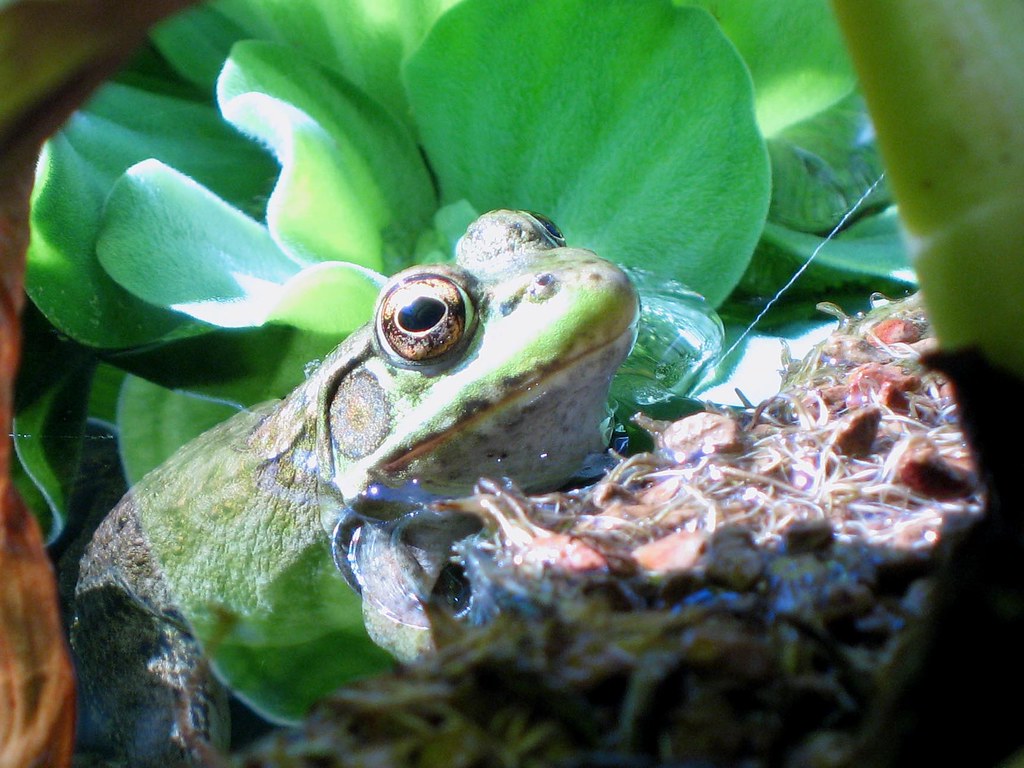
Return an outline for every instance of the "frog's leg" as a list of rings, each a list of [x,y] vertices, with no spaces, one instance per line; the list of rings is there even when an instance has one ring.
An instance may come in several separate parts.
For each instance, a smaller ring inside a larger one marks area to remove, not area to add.
[[[154,566],[141,534],[134,505],[127,496],[100,525],[83,558],[75,599],[75,615],[71,632],[84,708],[82,722],[83,746],[100,748],[128,761],[129,765],[167,768],[200,764],[211,749],[226,746],[229,731],[227,693],[213,675],[199,645],[172,606],[166,585]]]
[[[362,598],[364,623],[372,639],[402,660],[410,660],[421,656],[433,647],[426,604],[442,605],[453,613],[461,613],[468,602],[468,584],[449,570],[453,544],[479,531],[482,524],[477,518],[461,514],[441,513],[428,509],[419,509],[394,520],[382,520],[365,517],[351,507],[343,509],[333,532],[331,548],[336,567],[349,584]]]

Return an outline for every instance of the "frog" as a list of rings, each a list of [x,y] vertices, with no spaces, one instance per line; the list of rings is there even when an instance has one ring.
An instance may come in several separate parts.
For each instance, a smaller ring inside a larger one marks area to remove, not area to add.
[[[417,608],[436,583],[451,544],[475,530],[473,522],[425,513],[419,503],[381,502],[381,488],[402,499],[406,488],[438,498],[467,494],[481,477],[510,478],[526,491],[553,490],[564,484],[590,455],[607,451],[609,384],[636,340],[640,298],[624,270],[587,249],[569,247],[557,226],[543,215],[503,208],[479,216],[457,241],[454,260],[408,267],[383,283],[370,322],[347,337],[285,398],[248,408],[188,443],[132,487],[99,524],[80,562],[70,637],[85,705],[84,732],[133,766],[198,765],[229,743],[229,692],[272,723],[296,723],[315,700],[379,660],[374,652],[408,660],[429,651],[428,622],[410,619],[388,594]],[[345,639],[366,631],[383,649],[348,654]],[[359,549],[379,556],[381,565],[351,555],[357,544],[373,540],[386,545]],[[361,602],[360,627],[341,608]],[[415,587],[387,581],[407,579],[412,570],[418,573]]]

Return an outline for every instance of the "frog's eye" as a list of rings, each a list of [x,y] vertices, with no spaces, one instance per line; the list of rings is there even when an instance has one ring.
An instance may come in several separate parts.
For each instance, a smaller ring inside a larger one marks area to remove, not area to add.
[[[433,361],[459,345],[472,329],[473,317],[473,305],[463,288],[449,277],[435,274],[420,274],[400,281],[387,290],[380,301],[376,324],[378,340],[384,349],[404,361],[414,363]]]
[[[541,214],[530,211],[528,214],[541,226],[543,233],[555,247],[565,247],[566,243],[564,236],[559,228],[552,220]]]

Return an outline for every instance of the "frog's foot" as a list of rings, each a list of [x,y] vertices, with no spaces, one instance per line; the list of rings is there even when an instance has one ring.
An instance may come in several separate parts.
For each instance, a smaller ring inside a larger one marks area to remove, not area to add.
[[[113,754],[133,766],[168,768],[206,764],[209,753],[227,742],[227,699],[225,690],[214,678],[196,640],[172,617],[161,615],[130,597],[113,582],[79,591],[71,637],[81,682],[83,708],[80,741],[85,748]]]
[[[479,531],[481,526],[479,519],[470,516],[422,509],[394,520],[385,521],[362,517],[350,510],[335,527],[332,539],[332,549],[336,565],[351,586],[362,595],[364,615],[368,630],[375,641],[404,658],[415,657],[430,648],[429,619],[424,606],[428,603],[447,605],[455,613],[461,612],[468,600],[468,585],[452,570],[451,559],[455,543]]]

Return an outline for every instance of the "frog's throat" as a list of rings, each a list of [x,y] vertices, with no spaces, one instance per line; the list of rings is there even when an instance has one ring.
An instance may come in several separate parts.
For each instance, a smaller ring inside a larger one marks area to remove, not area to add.
[[[382,467],[386,474],[402,472],[419,457],[431,454],[447,441],[464,432],[471,431],[476,424],[492,417],[494,413],[510,406],[518,399],[530,396],[530,390],[550,382],[566,372],[575,368],[590,358],[596,358],[618,348],[620,352],[611,352],[617,359],[614,366],[608,366],[608,382],[635,342],[636,328],[634,323],[618,336],[607,342],[572,357],[559,359],[546,366],[538,367],[533,376],[523,382],[505,397],[462,421],[455,427],[430,436],[410,447],[401,449],[383,462]]]

